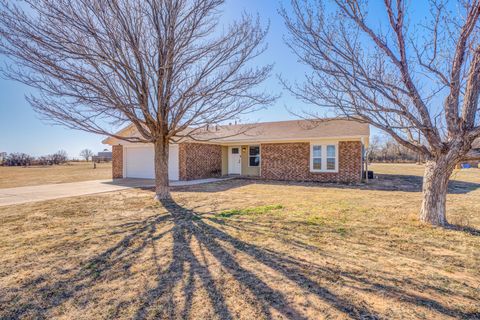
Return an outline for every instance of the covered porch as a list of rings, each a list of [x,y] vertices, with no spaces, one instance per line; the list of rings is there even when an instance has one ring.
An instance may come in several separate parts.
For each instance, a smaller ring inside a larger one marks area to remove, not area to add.
[[[243,144],[222,146],[222,176],[240,176],[259,177],[261,168],[261,144]]]

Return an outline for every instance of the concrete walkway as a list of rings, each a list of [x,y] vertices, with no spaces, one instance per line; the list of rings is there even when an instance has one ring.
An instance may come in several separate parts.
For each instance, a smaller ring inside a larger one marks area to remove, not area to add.
[[[98,180],[78,182],[68,183],[42,185],[0,189],[0,206],[5,206],[24,203],[41,201],[62,198],[101,193],[141,187],[151,187],[155,185],[154,180],[150,179],[120,179],[118,180]],[[226,179],[220,179],[213,178],[188,181],[172,181],[169,185],[173,187],[180,186],[184,186],[221,181]]]

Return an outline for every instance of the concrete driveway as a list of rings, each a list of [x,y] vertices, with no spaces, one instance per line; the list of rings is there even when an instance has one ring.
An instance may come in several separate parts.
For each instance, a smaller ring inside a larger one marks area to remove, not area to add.
[[[119,180],[98,180],[78,182],[30,186],[10,188],[0,189],[0,206],[4,206],[23,203],[41,201],[53,199],[93,194],[120,190],[138,187],[146,187],[154,185],[154,181],[145,179],[123,179]]]
[[[150,179],[132,179],[109,180],[98,180],[78,182],[68,183],[42,185],[0,189],[0,206],[5,206],[24,203],[41,201],[62,198],[101,193],[141,187],[151,187],[155,185],[154,180]],[[170,186],[174,187],[179,186],[185,186],[220,181],[226,179],[219,179],[214,178],[210,179],[205,179],[189,181],[174,181],[170,182]]]

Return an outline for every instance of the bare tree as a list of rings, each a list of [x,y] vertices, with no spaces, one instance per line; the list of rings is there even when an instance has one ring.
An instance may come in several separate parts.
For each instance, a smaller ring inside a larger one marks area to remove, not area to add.
[[[381,144],[380,137],[377,135],[375,135],[370,139],[369,144],[367,150],[365,150],[365,159],[367,162],[368,163],[372,162],[374,160],[374,156],[378,153],[381,148]]]
[[[5,160],[7,156],[7,153],[5,152],[0,152],[0,165],[3,165],[3,163]]]
[[[169,198],[168,177],[168,146],[173,139],[193,138],[199,131],[273,102],[274,97],[264,92],[257,92],[253,89],[270,75],[271,66],[253,67],[251,61],[265,50],[264,40],[267,30],[261,26],[260,21],[245,14],[222,31],[220,23],[220,10],[225,0],[116,0],[108,1],[86,0],[25,0],[28,10],[7,0],[0,0],[0,52],[11,58],[14,67],[3,68],[4,74],[11,79],[17,80],[39,90],[39,94],[28,98],[31,105],[47,120],[67,127],[110,136],[130,142],[153,143],[155,152],[156,195],[158,199]],[[114,129],[131,122],[140,134],[129,136],[117,136]]]
[[[83,149],[80,153],[79,155],[82,157],[88,162],[91,157],[92,159],[93,153],[90,149]]]
[[[409,14],[415,9],[415,5],[407,5],[405,0],[384,0],[382,5],[384,9],[371,12],[367,1],[355,0],[330,0],[335,12],[325,9],[323,1],[292,0],[292,13],[282,8],[282,14],[289,32],[286,42],[302,62],[312,70],[303,84],[285,84],[297,97],[314,104],[334,110],[339,115],[371,124],[389,134],[400,144],[421,154],[426,162],[423,183],[423,202],[420,215],[421,221],[435,225],[446,225],[446,197],[448,181],[457,162],[470,156],[473,141],[480,136],[478,113],[478,99],[480,87],[480,53],[478,25],[480,10],[479,1],[449,1],[433,0],[429,2],[431,14],[421,23],[416,23]]]
[[[369,161],[376,162],[417,162],[418,158],[416,153],[410,149],[400,144],[391,137],[382,142],[378,141],[378,136],[373,136],[368,148],[367,152],[369,153]]]
[[[5,157],[3,161],[3,165],[8,166],[30,166],[34,160],[34,157],[24,153],[11,153]]]
[[[68,158],[67,152],[64,150],[60,150],[50,156],[53,162],[53,164],[57,165],[62,164],[67,162]]]

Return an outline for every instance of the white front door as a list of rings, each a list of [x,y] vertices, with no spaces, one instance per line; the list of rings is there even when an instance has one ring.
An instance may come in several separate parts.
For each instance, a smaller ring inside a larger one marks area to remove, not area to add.
[[[229,147],[228,164],[228,173],[231,174],[241,174],[241,160],[240,147]]]

